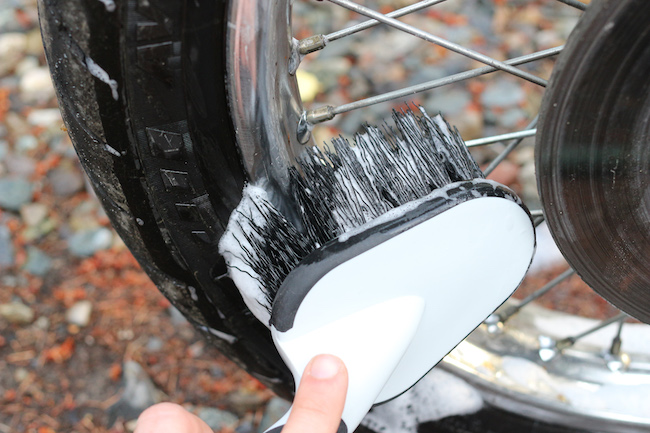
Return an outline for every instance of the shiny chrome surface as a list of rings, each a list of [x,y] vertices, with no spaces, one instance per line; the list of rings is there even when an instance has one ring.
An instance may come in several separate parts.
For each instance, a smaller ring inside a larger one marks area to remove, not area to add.
[[[602,329],[580,340],[557,356],[545,362],[540,355],[540,340],[562,341],[568,332],[581,332],[597,326],[599,321],[548,310],[533,304],[523,309],[500,327],[492,323],[482,325],[443,360],[441,367],[461,377],[481,391],[487,403],[536,418],[591,430],[611,432],[637,432],[650,427],[650,421],[642,408],[650,405],[650,327],[640,324],[626,324],[620,336],[623,350],[612,356],[610,344],[620,329],[615,324]],[[506,303],[493,317],[518,307],[517,302],[513,300]]]
[[[302,146],[296,136],[297,127],[303,109],[295,77],[287,73],[293,48],[290,25],[290,4],[286,1],[234,0],[230,2],[227,53],[229,98],[241,156],[251,182],[266,182],[269,190],[275,192],[274,199],[281,205],[286,202],[279,197],[286,195],[288,184],[288,167],[292,165],[295,156]]]

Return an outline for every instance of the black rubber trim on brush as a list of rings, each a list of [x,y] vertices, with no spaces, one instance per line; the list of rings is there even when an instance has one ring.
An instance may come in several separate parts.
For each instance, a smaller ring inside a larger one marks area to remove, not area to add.
[[[505,187],[491,182],[474,180],[457,182],[440,188],[430,197],[413,209],[394,219],[380,223],[353,235],[343,241],[334,239],[305,257],[295,269],[291,271],[279,289],[273,304],[271,315],[270,324],[282,333],[292,329],[298,309],[309,292],[321,278],[333,269],[351,259],[428,220],[460,204],[477,198],[494,197],[508,199],[517,203],[530,215],[526,208],[512,191]]]

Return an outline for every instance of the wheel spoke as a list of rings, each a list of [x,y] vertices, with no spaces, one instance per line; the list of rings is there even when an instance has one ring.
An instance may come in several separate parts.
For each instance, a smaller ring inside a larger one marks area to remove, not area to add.
[[[330,120],[337,115],[358,109],[408,96],[417,93],[429,90],[483,75],[499,70],[495,67],[489,66],[484,66],[420,84],[389,92],[338,106],[331,106],[321,107],[307,111],[305,118],[311,125]],[[553,56],[561,52],[564,46],[560,46],[518,57],[507,60],[504,63],[511,65],[518,65],[534,61]]]
[[[623,326],[625,322],[625,318],[621,318],[619,321],[616,335],[613,339],[610,347],[609,352],[612,355],[619,355],[621,351],[621,347],[622,343],[621,336]]]
[[[375,19],[371,19],[355,25],[326,35],[325,38],[328,42],[349,36],[360,31],[373,27],[381,23]],[[397,18],[420,10],[446,1],[448,0],[424,0],[386,14],[387,17],[393,18]]]
[[[556,0],[562,3],[566,4],[580,10],[585,11],[587,6],[587,5],[577,0]]]
[[[513,140],[506,147],[489,165],[484,171],[486,178],[518,145],[522,142],[525,137],[524,137]],[[538,116],[536,116],[529,124],[526,128],[528,130],[534,129],[536,125],[538,120]]]
[[[573,269],[569,268],[561,274],[542,287],[531,294],[517,304],[509,307],[503,312],[498,314],[499,322],[504,323],[523,308],[532,302],[539,298],[558,285],[576,273]]]
[[[623,321],[629,316],[625,313],[620,313],[620,314],[600,322],[594,326],[586,330],[579,334],[557,341],[550,337],[546,336],[538,336],[539,346],[538,354],[541,360],[545,362],[550,361],[563,351],[572,346],[579,340],[589,335],[614,323]]]
[[[465,142],[467,147],[473,147],[485,145],[515,139],[521,139],[535,135],[537,130],[533,128],[534,129],[528,129],[516,132],[509,133],[493,136],[484,137],[479,139],[469,140]]]
[[[427,41],[431,42],[467,57],[510,73],[516,76],[546,88],[547,81],[541,78],[485,55],[431,34],[412,26],[360,5],[349,0],[328,0],[332,3],[369,17]]]
[[[619,313],[618,315],[602,321],[596,325],[574,336],[568,337],[561,340],[557,342],[557,348],[560,350],[570,347],[576,343],[579,340],[616,322],[621,321],[629,316],[625,313]]]

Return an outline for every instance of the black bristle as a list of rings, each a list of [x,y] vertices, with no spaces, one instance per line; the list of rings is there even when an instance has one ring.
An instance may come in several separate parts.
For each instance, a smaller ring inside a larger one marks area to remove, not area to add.
[[[393,112],[394,128],[386,126],[383,133],[378,127],[367,125],[364,133],[356,135],[352,146],[342,137],[333,140],[332,147],[307,147],[297,162],[297,168],[289,169],[290,190],[302,221],[302,230],[298,229],[265,199],[256,198],[254,204],[255,212],[262,216],[262,221],[239,210],[242,218],[238,219],[243,239],[237,238],[241,251],[238,257],[251,269],[263,288],[269,312],[277,291],[288,274],[309,253],[343,233],[369,222],[394,208],[425,196],[436,189],[453,182],[484,177],[456,129],[452,129],[440,115],[432,119],[423,110],[421,116],[415,115],[410,109],[405,112]]]

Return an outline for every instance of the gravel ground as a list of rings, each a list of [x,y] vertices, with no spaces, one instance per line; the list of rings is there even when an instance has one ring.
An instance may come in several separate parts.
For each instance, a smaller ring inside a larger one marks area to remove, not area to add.
[[[36,9],[34,0],[3,0],[0,4],[0,432],[118,432],[131,430],[139,411],[157,401],[168,400],[186,404],[219,431],[256,432],[285,410],[285,403],[205,343],[157,291],[112,229],[83,175],[57,109],[38,30]],[[363,45],[357,36],[332,43],[325,51],[304,60],[303,88],[311,83],[310,105],[338,104],[361,98],[370,93],[394,90],[396,81],[414,84],[472,67],[474,63],[423,44],[403,34],[376,27]],[[560,44],[577,17],[566,6],[545,2],[476,2],[477,8],[457,0],[406,21],[499,57],[509,57]],[[429,92],[409,99],[432,112],[442,111],[467,139],[524,128],[539,105],[541,92],[533,85],[495,75]],[[536,203],[530,139],[491,176],[512,186],[530,202]],[[296,37],[308,36],[310,32],[330,32],[330,22],[359,20],[357,16],[329,7],[315,7],[296,2]],[[343,116],[315,132],[318,142],[337,134],[354,134],[363,122],[383,120],[391,108],[403,108],[404,99]],[[591,296],[579,280],[571,280],[545,303],[554,306],[567,304],[567,296]],[[562,270],[562,263],[538,273],[522,289],[523,294]],[[588,301],[591,311],[573,311],[597,316],[610,313],[604,301]],[[483,164],[500,149],[497,145],[475,152]],[[529,70],[548,77],[550,62],[542,61]],[[495,41],[483,35],[494,28],[503,35]],[[388,1],[376,0],[376,7],[386,12]]]

